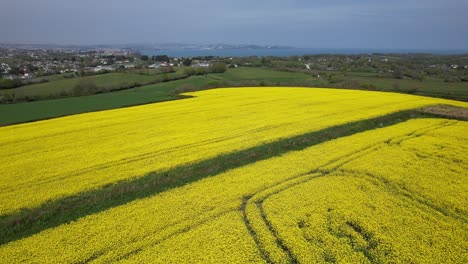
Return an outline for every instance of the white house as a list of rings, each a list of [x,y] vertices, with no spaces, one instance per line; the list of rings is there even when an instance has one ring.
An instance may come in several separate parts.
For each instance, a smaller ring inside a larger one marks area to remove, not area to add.
[[[161,67],[162,66],[158,63],[154,63],[154,64],[148,66],[148,68],[152,68],[156,69]]]
[[[197,67],[208,67],[211,65],[207,62],[201,62],[195,65]]]

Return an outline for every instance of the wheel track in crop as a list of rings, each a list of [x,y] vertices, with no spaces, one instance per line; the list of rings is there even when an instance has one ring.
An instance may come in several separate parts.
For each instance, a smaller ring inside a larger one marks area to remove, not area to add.
[[[430,131],[433,131],[450,125],[454,125],[457,121],[448,120],[437,124],[413,131],[413,132],[384,141],[379,142],[361,149],[349,155],[344,155],[327,163],[316,169],[304,174],[298,175],[281,182],[248,196],[244,200],[244,204],[241,208],[244,218],[244,222],[262,254],[267,262],[272,262],[268,252],[266,251],[255,230],[255,227],[251,225],[252,222],[246,210],[247,204],[254,202],[260,214],[264,223],[270,232],[274,237],[278,245],[288,257],[289,263],[298,263],[297,258],[292,251],[281,238],[271,222],[268,218],[263,206],[264,201],[272,196],[280,193],[291,188],[319,178],[329,175],[348,163],[374,152],[388,145],[399,144],[407,140],[421,136]],[[271,192],[274,187],[278,189]]]
[[[165,235],[159,239],[153,239],[151,243],[143,245],[138,248],[124,254],[119,259],[128,257],[136,254],[141,251],[146,247],[156,245],[176,236],[184,233],[195,227],[199,226],[225,214],[235,211],[240,210],[243,214],[243,219],[248,219],[248,215],[246,214],[245,207],[248,201],[251,202],[253,195],[249,196],[251,197],[247,197],[240,207],[240,209],[238,205],[235,209],[231,209],[215,214],[210,214],[210,212],[205,212],[194,217],[198,220],[194,221],[189,220],[188,217],[177,222],[167,226],[163,229],[157,230],[149,234],[145,234],[145,239],[170,228],[176,226],[182,222],[196,222],[196,223],[183,228],[180,228],[169,234]],[[85,262],[90,262],[98,259],[112,249],[109,246],[109,248],[101,250],[96,254],[94,254]],[[259,203],[260,204],[255,203],[255,206],[259,206],[259,211],[263,212],[262,220],[264,216],[264,222],[269,222],[268,218],[263,209],[263,202],[266,198]],[[280,183],[288,183],[289,180],[293,180],[299,178],[300,176],[309,177],[310,179],[310,175],[306,175],[302,174],[293,178],[290,178]],[[275,236],[279,237],[270,222],[270,227],[273,231]],[[317,170],[314,170],[313,173],[324,173]],[[285,190],[290,188],[299,184],[293,184],[287,188]],[[132,242],[138,242],[141,238],[136,239]],[[270,189],[274,187],[279,184],[266,188]],[[259,242],[254,240],[257,246]],[[321,177],[331,172],[325,174],[320,176]],[[262,250],[260,246],[259,245],[259,250]],[[203,219],[199,219],[201,215]],[[252,232],[249,229],[253,238]],[[337,163],[340,160],[336,160]],[[306,179],[303,180],[306,182]]]
[[[382,177],[368,173],[359,172],[359,176],[355,175],[356,171],[345,169],[346,170],[340,169],[338,176],[349,178],[354,178],[374,185],[379,191],[384,192],[391,196],[397,197],[410,205],[415,209],[432,215],[442,215],[453,220],[461,222],[463,224],[467,224],[468,222],[465,215],[450,211],[445,210],[443,208],[432,203],[422,195],[416,191],[412,191],[396,183]],[[351,218],[345,219],[341,223],[350,227],[364,239],[369,244],[365,247],[356,247],[353,242],[348,242],[353,239],[350,236],[349,240],[345,240],[354,251],[358,253],[362,253],[364,257],[368,259],[370,263],[375,263],[374,256],[369,252],[378,247],[379,240],[375,238],[375,234],[365,228],[357,221]],[[334,209],[329,209],[326,213],[328,234],[340,239],[347,235],[332,229],[332,215],[330,212]],[[385,255],[393,254],[397,253],[388,247],[381,250],[386,250]],[[305,240],[309,239],[304,235],[303,235]]]
[[[248,221],[248,217],[246,215],[245,207],[247,203],[250,199],[246,200],[244,199],[239,209],[226,210],[217,214],[200,219],[196,225],[188,226],[175,231],[172,233],[163,237],[155,242],[139,246],[135,249],[128,252],[117,259],[126,258],[132,255],[136,254],[141,251],[146,247],[154,246],[167,240],[171,238],[184,233],[195,227],[199,226],[212,220],[222,215],[233,211],[240,210],[243,216],[244,222]],[[128,244],[137,243],[146,239],[158,233],[164,232],[172,227],[176,226],[185,222],[192,222],[194,218],[199,218],[201,215],[210,214],[205,212],[196,216],[189,216],[169,225],[164,226],[164,227],[153,232],[149,233],[142,237],[138,237],[126,243]],[[85,262],[86,263],[97,259],[101,257],[111,250],[111,246],[103,249],[89,257]],[[306,177],[302,182],[306,182],[310,173],[305,173],[307,174],[302,174],[298,177],[292,177],[287,180],[268,187],[263,190],[268,190],[281,184],[286,183],[291,180],[294,180],[300,177]],[[258,246],[258,248],[262,256],[267,262],[271,262],[267,254],[262,247]],[[247,223],[246,225],[247,229],[257,244],[259,242],[255,235],[252,235],[252,229]],[[292,185],[288,185],[288,188],[295,186],[296,184]],[[341,161],[338,159],[330,163]],[[257,194],[262,192],[260,190]],[[373,146],[366,148],[367,149]]]
[[[293,177],[285,181],[278,183],[252,195],[245,202],[246,206],[243,209],[244,222],[252,235],[257,244],[257,247],[266,254],[268,260],[270,260],[269,253],[264,250],[263,242],[259,240],[254,226],[250,224],[252,221],[249,217],[249,213],[245,209],[248,203],[254,203],[256,208],[259,212],[264,223],[275,239],[276,244],[281,248],[288,257],[288,261],[291,263],[298,263],[297,257],[293,253],[292,251],[281,238],[268,218],[263,206],[265,200],[274,195],[299,185],[328,175],[333,172],[333,170],[321,171],[320,168],[310,172]],[[362,149],[351,156],[343,156],[328,163],[320,167],[323,168],[329,166],[337,165],[335,168],[342,166],[347,163],[357,159],[380,148],[380,147],[373,145]]]
[[[454,220],[458,221],[464,224],[468,224],[468,219],[466,215],[457,212],[448,208],[445,208],[432,202],[427,198],[423,195],[409,189],[397,183],[391,181],[385,178],[368,172],[364,173],[362,172],[358,172],[361,174],[360,178],[364,179],[378,187],[387,187],[381,189],[390,194],[400,196],[415,204],[417,204],[420,209],[433,213],[437,213],[450,218]],[[348,170],[342,170],[341,173],[349,172],[351,174],[355,173],[355,171],[347,169]],[[355,176],[349,176],[352,177],[357,177]]]
[[[346,164],[376,151],[389,144],[400,143],[406,140],[420,136],[426,132],[438,129],[447,126],[450,121],[446,121],[441,124],[437,124],[417,130],[407,134],[393,138],[389,140],[376,143],[365,147],[349,155],[343,155],[313,170],[306,173],[294,176],[263,189],[251,195],[244,198],[239,209],[229,209],[216,212],[216,208],[208,212],[205,212],[196,216],[189,216],[155,231],[147,234],[142,237],[135,238],[126,244],[137,244],[157,234],[186,223],[194,222],[194,218],[196,223],[191,225],[189,224],[165,235],[149,243],[143,243],[137,246],[133,249],[124,253],[120,251],[120,256],[116,256],[115,260],[125,259],[139,253],[146,248],[155,246],[167,240],[187,232],[192,229],[207,223],[228,213],[240,210],[247,229],[256,244],[262,258],[268,263],[274,263],[267,250],[263,247],[262,242],[258,237],[254,227],[249,219],[249,215],[246,209],[247,204],[253,202],[258,210],[263,221],[268,228],[269,232],[275,237],[277,245],[288,257],[289,263],[297,263],[299,262],[292,252],[281,238],[271,222],[268,218],[263,206],[264,201],[272,196],[304,183],[326,176]],[[110,246],[90,256],[85,262],[90,262],[98,259],[112,250]]]

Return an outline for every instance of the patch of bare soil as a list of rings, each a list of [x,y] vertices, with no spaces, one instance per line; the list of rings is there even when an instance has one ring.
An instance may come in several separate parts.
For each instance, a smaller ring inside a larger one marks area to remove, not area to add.
[[[458,119],[467,120],[468,120],[468,108],[446,105],[433,105],[435,106],[430,106],[420,109],[419,111],[426,113],[434,114]]]

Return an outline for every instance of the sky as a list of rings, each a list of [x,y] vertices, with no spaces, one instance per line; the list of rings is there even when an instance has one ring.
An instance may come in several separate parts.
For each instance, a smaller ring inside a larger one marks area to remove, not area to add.
[[[468,49],[468,0],[288,0],[135,0],[0,0],[0,42],[42,44],[116,44],[149,43],[239,44],[284,45],[311,48],[409,49],[436,49],[445,50]]]

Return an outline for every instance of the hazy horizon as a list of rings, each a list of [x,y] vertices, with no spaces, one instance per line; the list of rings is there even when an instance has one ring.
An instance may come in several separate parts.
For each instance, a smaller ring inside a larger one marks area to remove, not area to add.
[[[291,46],[301,48],[334,49],[415,50],[466,50],[468,46],[468,35],[464,34],[468,28],[468,1],[455,0],[441,1],[430,0],[396,1],[381,1],[361,0],[350,3],[344,0],[320,1],[295,0],[286,2],[277,0],[269,1],[249,1],[223,2],[212,0],[191,1],[187,0],[163,1],[138,0],[130,2],[121,0],[113,1],[108,0],[96,1],[87,0],[77,1],[44,0],[39,2],[32,0],[4,0],[0,12],[0,24],[5,25],[0,28],[0,43],[80,45],[168,43],[207,44],[242,44]]]

